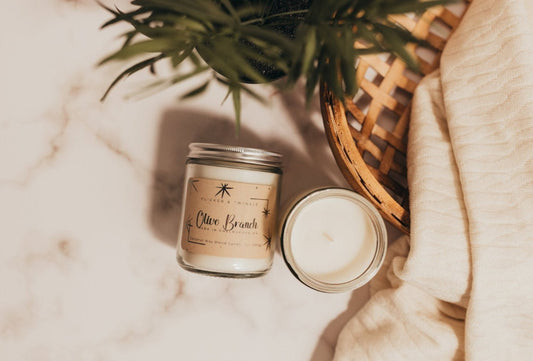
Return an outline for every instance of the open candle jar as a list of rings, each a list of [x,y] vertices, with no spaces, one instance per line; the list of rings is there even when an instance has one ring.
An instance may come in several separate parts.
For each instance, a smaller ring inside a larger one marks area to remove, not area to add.
[[[191,143],[186,167],[183,203],[177,251],[177,262],[184,268],[191,271],[226,277],[255,277],[266,273],[271,267],[277,228],[276,224],[278,197],[281,174],[281,155],[259,149],[202,143]]]
[[[329,293],[349,291],[360,287],[369,281],[378,271],[384,260],[387,244],[387,235],[385,225],[381,216],[373,205],[361,196],[351,190],[340,188],[325,188],[313,191],[297,201],[289,208],[281,228],[281,248],[286,262],[293,274],[304,284],[316,290]]]

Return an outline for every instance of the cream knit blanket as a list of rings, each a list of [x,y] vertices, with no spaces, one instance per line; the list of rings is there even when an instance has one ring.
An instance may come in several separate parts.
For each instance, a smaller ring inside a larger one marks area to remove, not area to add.
[[[463,360],[476,361],[533,360],[533,23],[532,0],[474,0],[457,31],[449,41],[441,59],[441,71],[425,78],[417,89],[414,100],[408,148],[408,171],[412,218],[411,239],[404,237],[390,246],[387,261],[371,285],[373,296],[364,308],[345,326],[338,339],[335,361],[366,360],[416,361]]]

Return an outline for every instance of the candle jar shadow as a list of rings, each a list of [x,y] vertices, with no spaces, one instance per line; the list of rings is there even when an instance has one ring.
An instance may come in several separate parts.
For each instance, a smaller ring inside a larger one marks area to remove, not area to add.
[[[157,239],[170,246],[175,247],[179,230],[185,166],[189,142],[205,142],[259,148],[283,154],[283,171],[280,202],[280,210],[295,195],[316,187],[337,185],[346,186],[330,152],[322,129],[316,125],[308,124],[302,120],[289,124],[297,129],[287,130],[293,133],[289,137],[283,129],[274,129],[268,134],[256,134],[246,121],[241,127],[238,139],[235,135],[234,120],[201,111],[181,108],[165,111],[160,122],[154,163],[150,201],[149,221],[153,232]]]
[[[188,146],[190,142],[222,143],[220,144],[252,146],[258,144],[259,140],[254,134],[247,129],[241,129],[240,139],[236,138],[233,123],[230,119],[198,111],[186,110],[169,110],[164,112],[160,124],[156,149],[152,181],[151,196],[150,223],[155,236],[161,241],[173,247],[175,246],[177,240],[181,210],[185,165],[187,155],[189,151]]]

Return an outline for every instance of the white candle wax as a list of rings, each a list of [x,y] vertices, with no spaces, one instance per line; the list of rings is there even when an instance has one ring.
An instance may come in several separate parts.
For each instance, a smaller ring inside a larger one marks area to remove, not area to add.
[[[295,261],[302,270],[310,276],[320,281],[330,283],[341,283],[348,282],[364,272],[370,264],[376,251],[376,235],[368,216],[362,208],[349,199],[336,197],[315,200],[302,209],[295,219],[291,234],[291,249]]]
[[[359,287],[373,277],[383,262],[386,248],[386,231],[382,218],[374,207],[366,200],[352,191],[339,188],[327,188],[312,192],[298,201],[289,210],[282,228],[282,246],[285,259],[293,272],[302,282],[311,287],[324,292],[342,292]]]

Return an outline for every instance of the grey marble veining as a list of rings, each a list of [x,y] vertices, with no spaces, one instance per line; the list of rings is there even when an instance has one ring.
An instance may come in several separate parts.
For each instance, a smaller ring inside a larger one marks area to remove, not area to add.
[[[2,113],[0,124],[0,354],[1,360],[70,360],[89,361],[112,360],[302,360],[317,361],[330,360],[339,330],[369,296],[366,287],[351,294],[327,295],[310,290],[294,279],[277,253],[273,269],[265,277],[249,280],[230,280],[201,276],[181,270],[175,262],[175,244],[180,210],[183,167],[189,141],[206,141],[260,147],[285,154],[282,202],[303,190],[324,185],[346,185],[331,156],[323,131],[317,103],[307,112],[300,92],[283,95],[260,89],[271,101],[266,107],[250,99],[244,101],[241,137],[235,140],[231,104],[220,105],[224,89],[212,88],[205,97],[178,104],[175,99],[184,89],[175,89],[133,102],[123,98],[147,78],[142,76],[120,85],[105,103],[99,103],[100,96],[121,67],[95,68],[98,59],[118,46],[114,39],[118,33],[98,31],[108,14],[91,1],[20,1],[3,4],[5,17],[0,26],[0,42],[6,50],[0,58]]]

